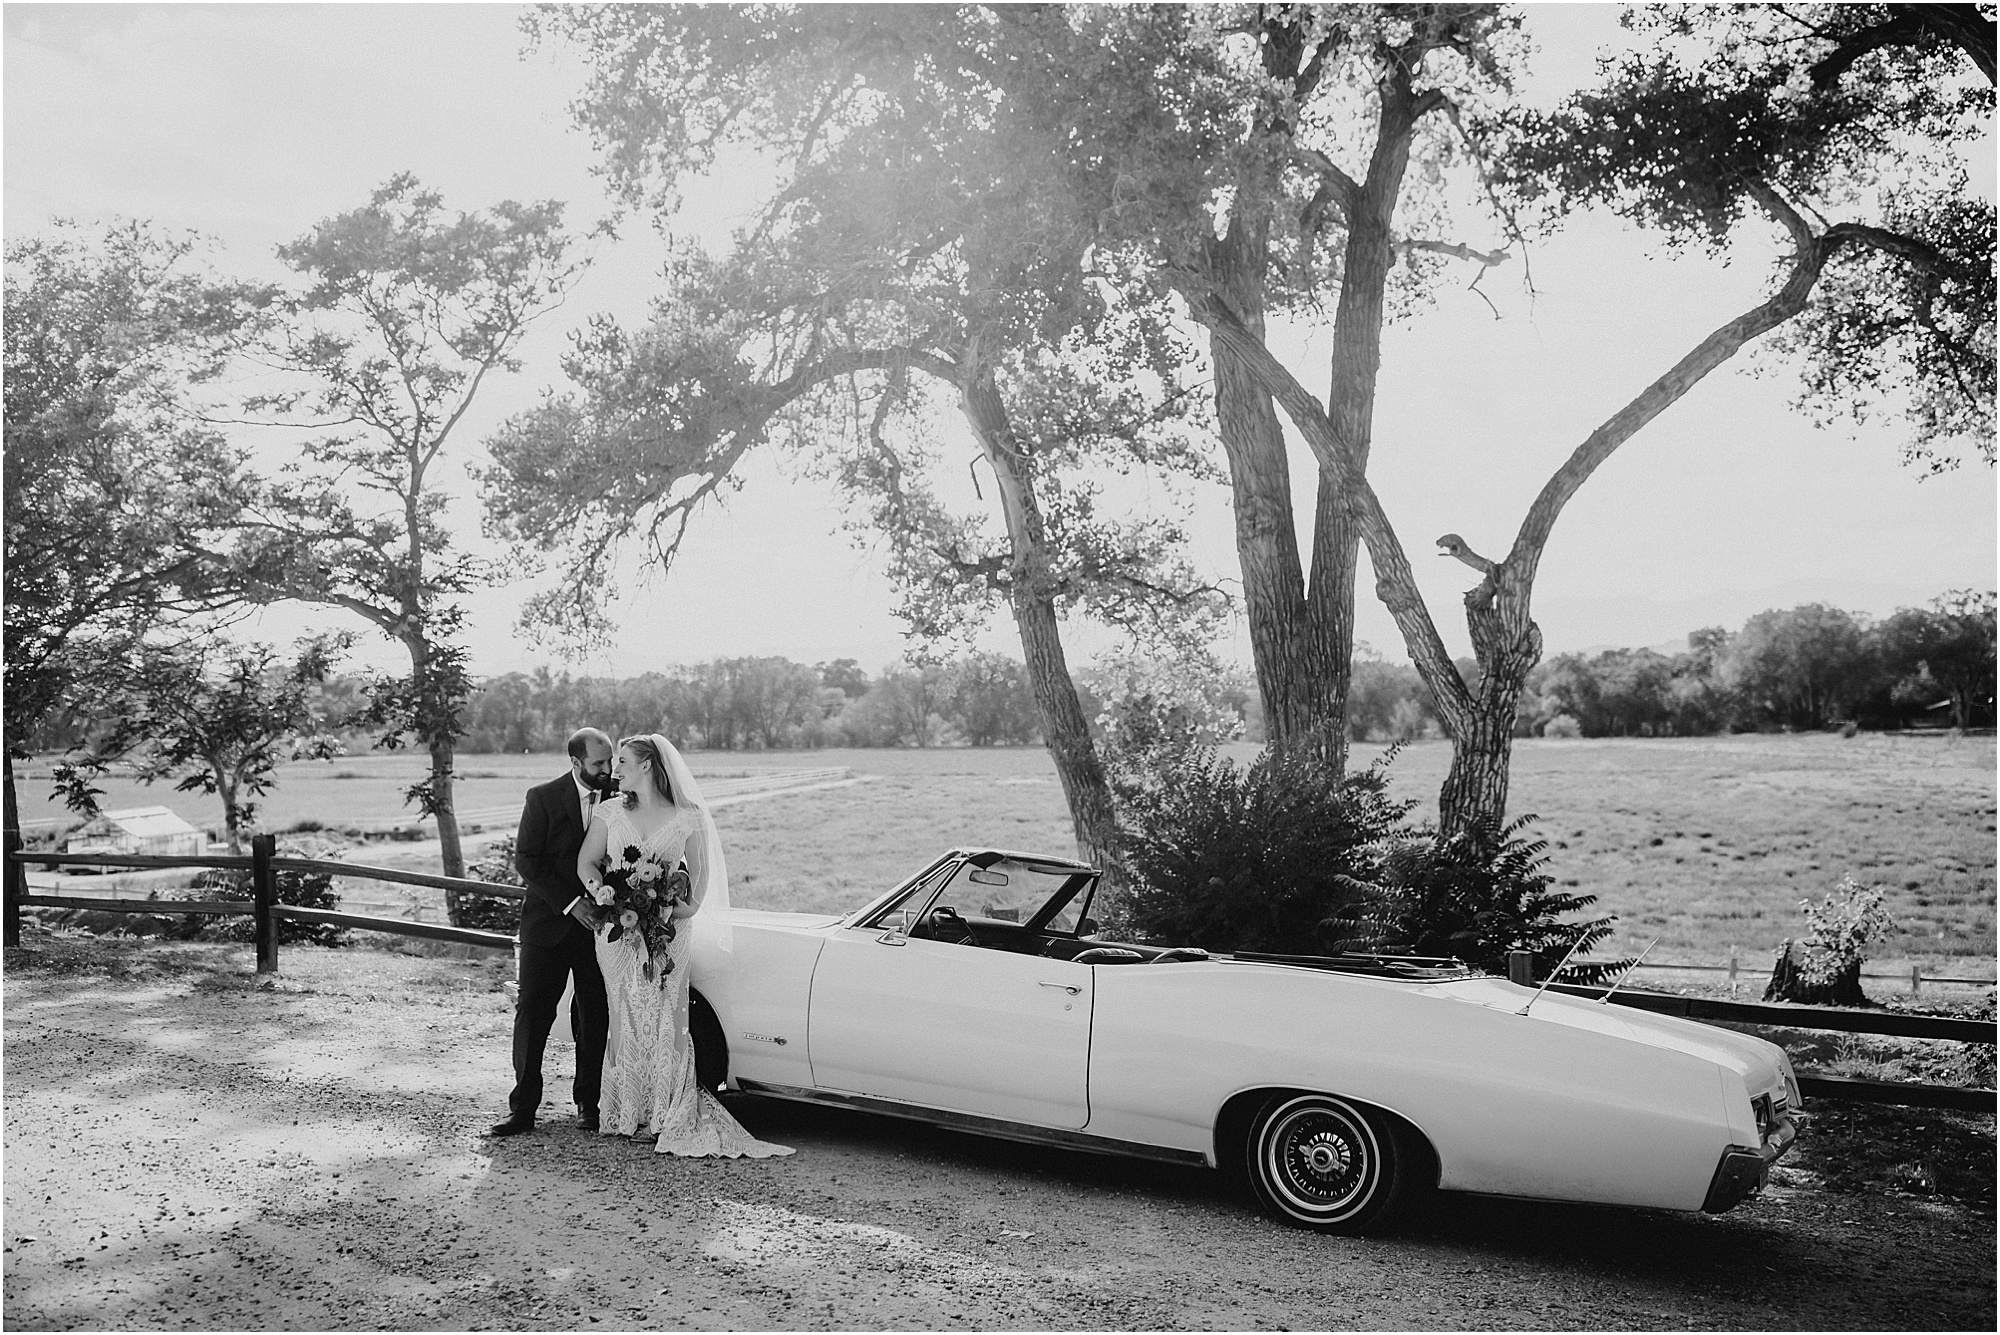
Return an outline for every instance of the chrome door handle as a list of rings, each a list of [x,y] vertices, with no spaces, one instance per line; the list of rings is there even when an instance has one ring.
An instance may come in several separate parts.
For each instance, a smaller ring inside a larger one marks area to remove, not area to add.
[[[1058,988],[1072,996],[1080,994],[1081,987],[1054,982],[1041,981],[1038,985],[1045,988]]]

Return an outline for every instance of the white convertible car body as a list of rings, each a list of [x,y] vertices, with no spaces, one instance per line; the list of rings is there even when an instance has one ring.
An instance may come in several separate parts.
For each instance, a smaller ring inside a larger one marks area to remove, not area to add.
[[[1320,1228],[1362,1229],[1422,1188],[1690,1210],[1726,1210],[1762,1185],[1768,1165],[1790,1144],[1799,1095],[1786,1055],[1770,1043],[1715,1027],[1517,986],[1446,962],[1359,956],[1328,958],[1217,955],[1097,942],[1086,914],[1098,876],[1086,865],[1037,855],[960,849],[847,917],[737,911],[729,950],[698,937],[691,970],[704,1078],[765,1096],[831,1103],[1009,1138],[1245,1170],[1265,1207],[1287,1221]]]

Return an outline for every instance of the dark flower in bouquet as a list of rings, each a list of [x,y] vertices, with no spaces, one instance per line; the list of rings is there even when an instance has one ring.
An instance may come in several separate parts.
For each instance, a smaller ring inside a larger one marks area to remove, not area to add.
[[[610,925],[606,940],[617,941],[633,933],[645,947],[641,976],[664,985],[674,966],[665,952],[677,936],[677,926],[671,912],[674,906],[691,900],[691,881],[684,864],[671,865],[633,845],[628,845],[605,867],[603,884],[593,892],[596,922]]]

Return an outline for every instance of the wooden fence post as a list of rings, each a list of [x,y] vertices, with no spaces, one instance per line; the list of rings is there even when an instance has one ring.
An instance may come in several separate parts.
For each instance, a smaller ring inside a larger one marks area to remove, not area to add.
[[[7,830],[6,835],[6,851],[8,855],[4,871],[4,908],[0,908],[0,936],[7,948],[20,946],[21,909],[20,898],[25,892],[25,867],[10,856],[19,849],[17,831]]]
[[[258,834],[252,837],[254,912],[254,936],[256,951],[256,973],[273,973],[277,971],[277,921],[274,911],[278,901],[275,872],[271,864],[275,853],[275,836],[271,834]]]
[[[1508,974],[1511,982],[1524,986],[1534,986],[1534,952],[1524,950],[1515,950],[1508,953]]]
[[[1913,963],[1911,967],[1910,976],[1912,996],[1914,996],[1920,992],[1922,980],[1920,963]]]
[[[1736,991],[1738,980],[1738,956],[1736,947],[1732,945],[1730,949],[1728,968],[1728,983],[1732,993]]]

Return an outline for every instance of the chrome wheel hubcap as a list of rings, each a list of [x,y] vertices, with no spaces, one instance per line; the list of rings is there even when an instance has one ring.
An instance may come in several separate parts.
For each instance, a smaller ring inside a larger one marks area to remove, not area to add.
[[[1338,1174],[1344,1171],[1351,1159],[1351,1152],[1345,1143],[1328,1136],[1323,1136],[1303,1151],[1302,1157],[1305,1165],[1312,1173],[1322,1178]]]

